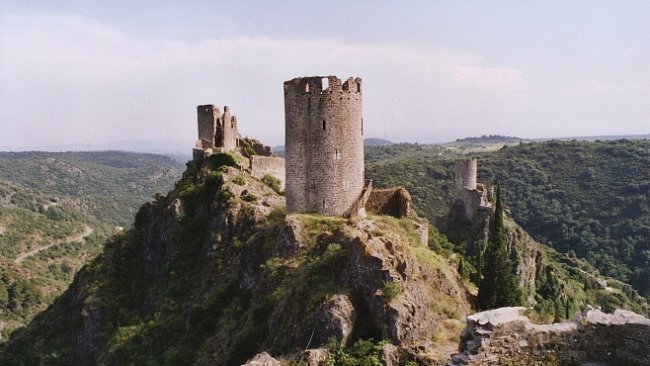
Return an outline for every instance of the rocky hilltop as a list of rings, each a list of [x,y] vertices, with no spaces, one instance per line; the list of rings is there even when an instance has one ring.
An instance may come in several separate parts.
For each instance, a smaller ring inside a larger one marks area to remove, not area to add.
[[[190,163],[183,177],[169,194],[143,206],[136,216],[134,228],[110,239],[103,253],[79,272],[68,290],[26,328],[16,332],[2,350],[0,363],[22,365],[111,365],[140,364],[177,365],[238,365],[262,351],[288,359],[299,358],[304,353],[318,355],[326,345],[344,347],[361,340],[373,339],[384,358],[395,364],[413,360],[430,360],[436,356],[431,352],[444,329],[457,326],[457,319],[470,312],[468,291],[453,267],[423,243],[416,218],[371,217],[356,220],[305,214],[285,215],[283,196],[239,168],[222,165],[214,158]]]
[[[470,314],[476,289],[457,269],[461,267],[460,254],[444,255],[436,241],[441,238],[433,228],[429,240],[422,230],[423,221],[414,216],[399,218],[372,215],[350,219],[309,214],[286,214],[284,198],[277,182],[267,177],[256,179],[229,154],[217,154],[190,162],[181,180],[170,193],[142,206],[135,218],[134,227],[111,238],[100,255],[79,271],[69,289],[24,329],[17,330],[0,351],[0,365],[240,365],[249,361],[251,365],[302,364],[318,365],[343,364],[426,365],[451,363],[450,354],[457,353],[463,318]],[[562,305],[554,300],[570,293],[575,300],[559,313],[571,311],[590,299],[589,294],[601,289],[589,282],[581,288],[570,274],[590,278],[589,272],[572,267],[572,262],[559,263],[515,225],[509,232],[509,245],[516,250],[519,278],[531,303],[550,307]],[[475,362],[478,351],[487,354],[502,352],[486,347],[494,342],[480,342],[482,349],[469,345],[476,334],[486,335],[471,324],[463,335],[456,361]],[[607,303],[644,309],[620,292]],[[523,360],[547,360],[517,343],[502,354],[510,357],[518,346],[530,357]],[[499,333],[496,326],[487,338],[509,339],[509,330]],[[516,329],[528,333],[528,325]]]

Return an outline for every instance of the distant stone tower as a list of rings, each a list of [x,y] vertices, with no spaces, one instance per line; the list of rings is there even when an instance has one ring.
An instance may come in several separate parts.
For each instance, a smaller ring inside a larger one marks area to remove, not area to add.
[[[336,76],[295,78],[284,83],[285,111],[286,204],[288,212],[313,212],[328,215],[343,215],[360,196],[364,186],[364,160],[362,104],[362,84],[360,78],[350,78],[343,83]]]
[[[218,108],[213,105],[199,105],[197,108],[198,134],[198,138],[194,152],[195,156],[209,155],[215,152],[228,152],[236,149],[239,145],[240,134],[238,133],[237,120],[235,116],[231,116],[229,107],[225,105],[223,116]]]
[[[459,190],[463,188],[470,190],[475,190],[477,187],[477,160],[474,158],[470,159],[464,159],[456,161],[455,167],[456,179],[456,186]]]
[[[457,193],[456,197],[462,202],[465,209],[465,214],[468,219],[473,220],[476,218],[478,210],[492,207],[490,202],[491,196],[483,183],[477,183],[477,160],[473,158],[471,159],[464,159],[456,161],[455,165],[455,169]]]

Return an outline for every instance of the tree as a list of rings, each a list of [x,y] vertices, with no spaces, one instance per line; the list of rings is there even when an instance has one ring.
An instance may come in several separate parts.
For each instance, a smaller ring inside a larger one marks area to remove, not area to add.
[[[483,310],[492,309],[505,306],[512,306],[520,304],[520,291],[510,258],[508,249],[504,224],[503,209],[500,185],[497,185],[496,195],[495,212],[490,227],[489,240],[485,251],[484,258],[483,277],[480,282],[477,301],[479,309]]]

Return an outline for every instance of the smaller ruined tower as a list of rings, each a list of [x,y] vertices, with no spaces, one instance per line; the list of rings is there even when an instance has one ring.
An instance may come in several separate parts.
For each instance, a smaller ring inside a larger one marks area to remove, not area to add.
[[[217,122],[221,117],[221,114],[218,108],[213,105],[199,105],[197,108],[198,132],[198,139],[196,148],[206,149],[215,147],[215,138]]]
[[[231,116],[229,107],[224,105],[224,112],[217,124],[216,135],[220,139],[215,139],[216,147],[221,147],[223,152],[226,152],[234,150],[238,147],[238,142],[239,136],[236,116]]]
[[[363,127],[362,110],[362,86],[360,78],[350,78],[343,82],[335,76],[318,76],[292,79],[284,83],[285,116],[286,198],[288,212],[313,212],[328,215],[343,215],[361,195],[364,185]]]
[[[197,105],[198,137],[194,153],[195,156],[204,155],[209,155],[215,152],[228,152],[236,149],[239,145],[240,136],[238,132],[237,124],[237,120],[235,116],[231,116],[229,107],[225,105],[223,115],[215,105]]]
[[[474,158],[470,159],[464,159],[456,161],[455,165],[456,185],[457,189],[460,190],[464,188],[470,190],[475,190],[477,187],[477,160]]]
[[[455,177],[457,192],[456,197],[462,202],[465,209],[465,214],[468,219],[474,220],[479,209],[491,207],[489,193],[485,185],[477,182],[477,161],[474,157],[470,159],[462,159],[455,162]]]

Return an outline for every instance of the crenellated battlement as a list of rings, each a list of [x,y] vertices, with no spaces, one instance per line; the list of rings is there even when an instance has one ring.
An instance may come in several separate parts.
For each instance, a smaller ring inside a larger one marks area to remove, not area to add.
[[[337,76],[314,76],[312,77],[307,77],[295,78],[284,83],[284,88],[285,94],[292,93],[316,95],[320,94],[343,93],[351,93],[362,94],[362,78],[348,78],[344,83]]]

